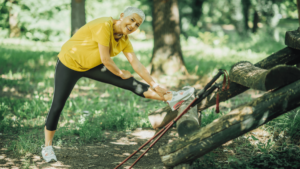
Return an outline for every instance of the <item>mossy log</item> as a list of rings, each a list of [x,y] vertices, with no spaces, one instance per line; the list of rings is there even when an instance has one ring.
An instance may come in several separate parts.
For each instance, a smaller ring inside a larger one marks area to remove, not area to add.
[[[285,44],[290,47],[295,49],[300,50],[300,28],[299,26],[298,30],[292,31],[287,31],[285,37]]]
[[[176,128],[178,133],[180,137],[182,137],[186,136],[199,129],[200,125],[199,124],[198,117],[197,108],[196,106],[188,110],[188,112],[183,115],[176,123]],[[182,104],[178,109],[178,116],[183,112],[194,99],[196,97],[192,96],[184,102]]]
[[[281,64],[292,65],[296,64],[300,62],[300,51],[287,47],[275,53],[255,64],[254,65],[254,66],[265,69],[269,69],[277,65]],[[171,110],[168,105],[165,107],[157,110],[148,114],[148,117],[151,124],[154,129],[160,128],[166,125],[167,124],[177,116],[178,112],[179,111],[171,111]],[[234,82],[230,84],[230,89],[222,92],[220,92],[220,101],[224,101],[229,99],[249,89],[249,88],[238,84]],[[198,109],[198,113],[199,112],[211,106],[215,105],[216,101],[216,96],[213,92],[212,96],[208,97],[202,101],[202,102],[197,105]]]
[[[180,164],[172,168],[175,169],[194,169],[193,165],[189,163],[183,163],[185,164]]]
[[[250,88],[263,91],[268,91],[268,90],[277,88],[291,83],[295,81],[300,79],[300,69],[297,68],[293,66],[279,65],[267,70],[267,69],[258,68],[251,63],[247,61],[241,61],[232,66],[232,67],[229,74],[230,74],[230,80],[237,83]]]
[[[281,115],[300,106],[300,80],[281,88],[265,94],[261,97],[256,99],[233,110],[227,114],[213,121],[213,122],[193,133],[187,137],[181,138],[159,148],[159,153],[165,166],[170,167],[175,166],[182,163],[186,163],[194,160],[202,156],[225,143],[228,141],[238,137],[256,128]]]

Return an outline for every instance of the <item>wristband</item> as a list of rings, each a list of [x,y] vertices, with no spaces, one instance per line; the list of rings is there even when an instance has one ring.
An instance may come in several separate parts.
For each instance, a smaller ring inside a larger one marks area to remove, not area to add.
[[[152,88],[154,91],[156,87],[159,86],[156,82],[152,87]]]

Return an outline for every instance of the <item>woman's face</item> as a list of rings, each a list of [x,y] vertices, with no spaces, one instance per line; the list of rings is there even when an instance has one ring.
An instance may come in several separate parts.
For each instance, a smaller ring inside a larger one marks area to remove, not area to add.
[[[120,26],[123,33],[123,35],[127,35],[132,33],[136,30],[137,30],[140,25],[141,25],[143,20],[142,19],[138,14],[134,13],[126,17],[125,18],[123,12],[121,15],[121,24]]]

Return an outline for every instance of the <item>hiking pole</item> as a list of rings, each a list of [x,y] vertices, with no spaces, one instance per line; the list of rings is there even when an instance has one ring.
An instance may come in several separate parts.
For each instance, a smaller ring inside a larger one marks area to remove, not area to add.
[[[207,96],[212,93],[215,89],[219,87],[219,86],[215,84],[216,85],[211,86],[222,74],[224,74],[223,70],[220,69],[217,75],[215,75],[213,79],[199,92],[197,92],[196,98],[192,101],[180,115],[172,121],[170,122],[154,136],[149,140],[141,146],[141,147],[128,157],[116,167],[114,168],[116,169],[126,162],[129,159],[144,147],[158,135],[160,135],[149,147],[130,167],[131,168],[143,157],[162,136],[166,133],[169,128],[173,126],[174,123],[180,118],[192,107],[194,107],[196,100],[198,103],[202,100]],[[212,88],[208,89],[210,90],[206,91],[210,86]],[[163,134],[159,134],[161,133]]]
[[[202,89],[198,92],[197,91],[196,96],[200,97],[199,98],[192,106],[193,107],[202,101],[208,94],[204,95],[204,92],[209,88],[210,88],[213,83],[223,74],[224,74],[224,71],[221,69],[219,69],[219,71],[207,85]],[[214,84],[212,91],[216,89],[217,88],[219,88],[215,85]]]
[[[161,134],[160,135],[149,147],[131,166],[128,168],[130,169],[146,154],[150,148],[152,148],[153,145],[167,132],[170,127],[172,127],[173,124],[176,123],[177,120],[189,110],[191,106],[197,99],[196,97],[187,107],[177,118],[174,119],[176,120],[171,121],[167,127],[168,128],[164,129],[163,133]]]
[[[169,126],[171,123],[170,121],[166,126],[165,126],[156,134],[149,140],[145,143],[137,150],[128,157],[121,163],[116,167],[114,168],[116,169],[126,162],[128,160],[133,156],[144,147],[156,137],[165,130],[165,128]]]

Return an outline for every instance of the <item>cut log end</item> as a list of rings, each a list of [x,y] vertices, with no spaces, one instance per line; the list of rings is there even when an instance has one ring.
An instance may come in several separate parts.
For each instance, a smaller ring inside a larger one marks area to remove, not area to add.
[[[283,65],[279,65],[267,70],[268,69],[262,69],[258,67],[254,66],[254,65],[247,61],[243,61],[237,63],[233,65],[230,71],[230,77],[231,81],[235,82],[244,86],[254,89],[265,91],[281,87],[287,84],[289,84],[299,79],[300,79],[300,69],[296,68],[297,67]]]
[[[285,40],[285,44],[290,47],[295,49],[300,50],[300,27],[297,29],[299,30],[291,31],[286,32]]]

